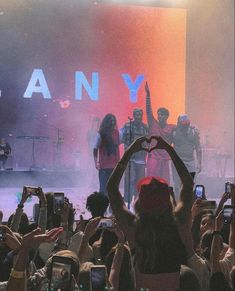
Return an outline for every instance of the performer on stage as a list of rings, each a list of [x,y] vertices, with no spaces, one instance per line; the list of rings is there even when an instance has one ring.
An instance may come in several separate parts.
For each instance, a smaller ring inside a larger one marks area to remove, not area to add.
[[[194,126],[190,124],[190,120],[187,114],[179,115],[176,128],[173,131],[173,145],[176,152],[184,163],[192,177],[194,179],[196,172],[200,173],[201,169],[202,155],[199,130]],[[174,166],[172,164],[172,172],[174,184],[174,191],[176,199],[179,199],[179,196],[181,184],[179,177]],[[195,152],[196,154],[196,160],[195,157]]]
[[[99,171],[99,179],[100,187],[99,192],[104,192],[102,193],[107,194],[106,187],[107,182],[112,172],[120,158],[119,147],[120,142],[119,137],[119,132],[117,126],[116,117],[112,114],[107,114],[103,119],[100,126],[93,151],[93,155],[96,169]]]
[[[9,144],[9,143],[6,142],[5,138],[0,138],[0,170],[4,170],[5,169],[5,165],[9,155],[11,154],[11,148]]]
[[[145,177],[146,157],[146,151],[141,151],[132,155],[128,166],[125,172],[124,185],[124,200],[129,204],[132,200],[132,199],[136,194],[136,187],[137,183],[140,179]],[[124,149],[126,150],[129,145],[135,140],[141,136],[144,136],[148,134],[148,126],[142,122],[143,114],[143,110],[137,108],[133,110],[133,119],[126,123],[120,131],[120,135],[121,143],[124,143]]]
[[[169,116],[169,111],[165,108],[159,108],[157,111],[157,121],[154,117],[152,110],[150,96],[150,92],[147,81],[145,86],[146,96],[146,110],[147,118],[149,129],[149,135],[154,135],[163,137],[170,145],[172,142],[172,133],[175,125],[166,123]],[[170,184],[169,162],[170,158],[167,152],[161,149],[157,149],[148,154],[147,167],[147,176],[158,176],[165,179]]]

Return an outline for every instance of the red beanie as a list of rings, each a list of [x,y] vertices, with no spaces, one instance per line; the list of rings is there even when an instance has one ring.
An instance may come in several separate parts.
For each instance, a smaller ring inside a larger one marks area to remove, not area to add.
[[[169,188],[168,184],[164,179],[157,177],[150,177],[152,176],[141,179],[138,183],[137,188],[139,193],[137,199],[139,203],[141,209],[144,213],[149,214],[153,213],[156,211],[161,213],[170,208],[170,204],[171,206]]]

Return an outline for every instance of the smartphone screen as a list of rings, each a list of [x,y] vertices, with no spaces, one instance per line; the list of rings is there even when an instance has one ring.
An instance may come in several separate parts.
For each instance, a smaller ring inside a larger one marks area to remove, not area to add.
[[[38,187],[30,186],[25,186],[27,191],[27,193],[30,197],[32,195],[37,196],[38,194]]]
[[[203,185],[196,185],[195,190],[195,194],[196,198],[203,198],[204,196],[205,189]]]
[[[223,211],[223,219],[225,224],[227,224],[231,223],[232,219],[232,217],[234,206],[230,205],[225,205]]]
[[[97,227],[102,228],[112,228],[113,227],[113,223],[112,219],[101,219],[99,223],[99,226]]]
[[[90,275],[91,281],[91,290],[94,291],[104,291],[106,287],[106,267],[103,265],[98,265],[100,266],[95,266],[91,267],[91,277]]]
[[[60,262],[56,261],[53,261],[52,264],[52,269],[50,281],[50,286],[49,290],[52,291],[59,291],[71,290],[71,277],[72,279],[71,272],[71,264],[61,262],[63,261],[63,257],[61,257],[61,261]]]
[[[64,193],[60,192],[56,193],[54,193],[54,198],[53,205],[54,213],[57,214],[61,213],[63,208],[64,202]]]
[[[231,193],[231,183],[230,182],[226,182],[225,185],[225,192],[229,194]]]

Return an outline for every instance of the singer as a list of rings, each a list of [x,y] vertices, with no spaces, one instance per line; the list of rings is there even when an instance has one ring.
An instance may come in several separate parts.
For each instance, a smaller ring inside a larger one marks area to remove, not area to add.
[[[125,170],[124,187],[124,198],[125,202],[127,202],[129,206],[133,198],[136,194],[136,184],[141,178],[145,177],[146,157],[146,151],[141,151],[134,154],[131,158],[126,171]],[[129,121],[120,129],[120,141],[124,144],[124,150],[135,140],[141,136],[144,136],[148,134],[148,126],[142,122],[143,114],[143,110],[137,108],[133,110],[133,118],[128,117]]]

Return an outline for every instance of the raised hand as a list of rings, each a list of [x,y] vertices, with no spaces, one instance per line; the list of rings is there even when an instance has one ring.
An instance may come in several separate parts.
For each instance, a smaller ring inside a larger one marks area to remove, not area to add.
[[[149,87],[147,81],[145,84],[145,91],[147,96],[150,96],[150,92]]]
[[[37,193],[38,195],[38,197],[41,203],[41,206],[46,206],[47,204],[46,196],[45,195],[41,187],[38,187]]]
[[[48,243],[56,241],[60,233],[63,232],[63,228],[61,228],[63,227],[55,228],[51,230],[44,234],[40,234],[42,229],[38,228],[29,233],[24,236],[21,244],[21,248],[24,249],[29,250],[34,247],[40,245],[41,243],[48,242]]]
[[[95,218],[90,220],[86,226],[85,229],[84,234],[87,238],[88,239],[94,235],[98,227],[99,223],[101,219],[101,217],[97,217]]]

